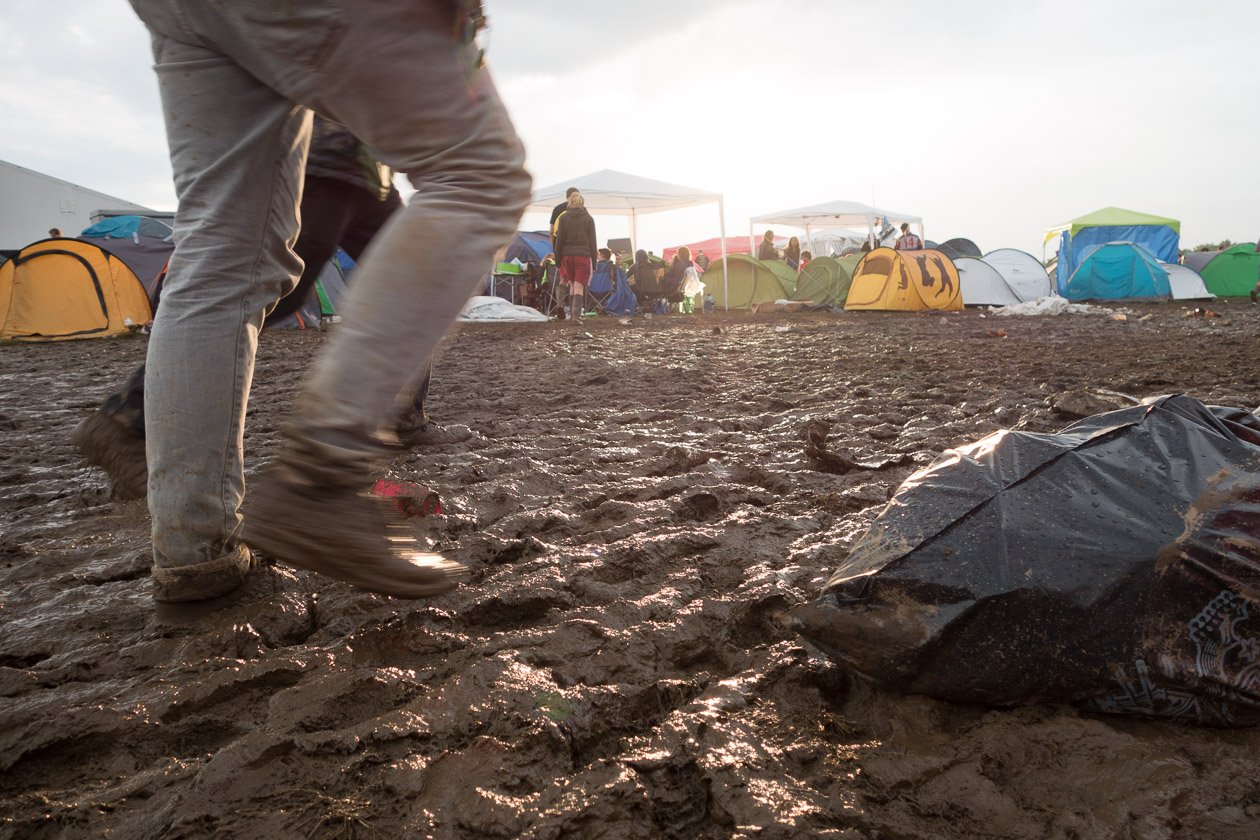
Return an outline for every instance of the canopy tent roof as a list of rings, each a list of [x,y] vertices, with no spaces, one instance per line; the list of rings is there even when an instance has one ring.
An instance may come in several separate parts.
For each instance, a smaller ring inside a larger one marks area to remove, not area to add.
[[[903,222],[922,224],[921,217],[878,208],[857,202],[847,201],[834,201],[826,203],[772,213],[752,218],[751,224],[771,224],[788,225],[801,228],[823,227],[828,228],[855,226],[872,227],[876,222],[885,217],[895,226]]]
[[[722,201],[721,194],[678,185],[612,170],[606,169],[536,190],[526,212],[550,212],[554,206],[565,199],[566,189],[576,187],[583,194],[586,209],[592,213],[612,214],[628,216],[683,208]]]
[[[1067,229],[1073,237],[1081,230],[1097,227],[1125,227],[1162,225],[1169,227],[1179,234],[1181,229],[1179,220],[1132,211],[1114,207],[1107,207],[1049,229],[1047,233],[1047,240]]]

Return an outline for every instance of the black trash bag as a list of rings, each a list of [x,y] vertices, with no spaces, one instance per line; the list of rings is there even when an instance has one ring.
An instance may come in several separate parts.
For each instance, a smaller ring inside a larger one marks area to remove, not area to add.
[[[1245,411],[1206,406],[1189,397],[1175,396],[1082,420],[1055,435],[1003,431],[949,453],[907,480],[831,578],[818,602],[797,612],[801,632],[830,656],[890,688],[955,701],[1003,706],[1039,702],[1070,702],[1093,710],[1222,726],[1255,725],[1260,717],[1260,419]]]

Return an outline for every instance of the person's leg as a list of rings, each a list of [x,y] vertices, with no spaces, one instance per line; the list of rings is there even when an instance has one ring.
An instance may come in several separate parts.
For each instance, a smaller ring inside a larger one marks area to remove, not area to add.
[[[110,395],[97,410],[80,424],[74,433],[72,441],[85,460],[106,472],[111,481],[111,497],[121,501],[143,498],[147,491],[147,471],[144,429],[144,392],[145,364],[135,370],[121,389]]]
[[[371,198],[366,190],[336,179],[309,176],[305,178],[300,209],[300,231],[294,250],[304,267],[295,289],[279,301],[267,315],[265,326],[277,324],[294,314],[304,306],[326,262],[334,255],[339,244],[353,224],[360,195]]]
[[[250,543],[271,555],[386,594],[423,598],[449,589],[448,565],[431,555],[417,567],[414,535],[393,525],[358,492],[368,481],[371,462],[381,451],[381,431],[393,417],[397,397],[427,361],[501,245],[513,231],[529,198],[530,178],[523,168],[524,152],[468,33],[462,4],[442,0],[380,0],[356,4],[350,14],[335,0],[273,0],[267,3],[177,4],[182,16],[270,91],[319,110],[363,139],[383,162],[409,175],[418,192],[405,210],[395,215],[365,254],[346,301],[344,319],[307,383],[294,421],[287,427],[279,465],[255,492],[247,533]],[[280,296],[275,294],[245,322],[250,357],[263,309]],[[244,172],[257,186],[276,179],[276,159],[268,173]],[[277,219],[248,218],[256,233],[277,228]],[[175,494],[170,508],[197,507],[199,501]],[[229,364],[242,386],[247,391],[249,370]],[[235,132],[198,125],[199,131],[224,136]],[[132,0],[133,5],[170,4],[175,0]],[[148,382],[151,408],[156,384],[152,368]],[[174,102],[166,109],[175,123],[180,107]],[[148,428],[151,444],[156,413],[151,409]],[[195,334],[185,346],[201,351]],[[240,212],[227,201],[221,213]]]
[[[176,245],[150,341],[145,385],[150,507],[152,515],[155,599],[176,601],[212,598],[240,585],[250,566],[249,552],[240,544],[244,414],[263,315],[292,285],[301,268],[291,249],[298,232],[297,209],[311,116],[214,49],[205,47],[168,4],[139,0],[134,4],[154,33],[154,50],[179,205],[175,226]]]

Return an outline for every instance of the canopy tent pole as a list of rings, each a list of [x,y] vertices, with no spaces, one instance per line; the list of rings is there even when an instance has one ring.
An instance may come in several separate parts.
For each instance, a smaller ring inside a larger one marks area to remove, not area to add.
[[[721,239],[721,256],[723,269],[724,291],[724,309],[729,312],[729,282],[726,238],[724,218],[724,201],[722,197],[718,197],[719,227]]]
[[[637,236],[637,218],[633,206],[630,213],[631,233],[632,244],[631,248],[632,252],[637,251],[639,243]]]
[[[752,220],[750,220],[748,240],[750,248],[749,256],[756,258],[758,251],[756,239],[755,240],[754,224]]]

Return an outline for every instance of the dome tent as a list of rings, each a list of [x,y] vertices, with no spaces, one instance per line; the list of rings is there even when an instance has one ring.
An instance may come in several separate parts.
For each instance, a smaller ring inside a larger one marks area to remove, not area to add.
[[[1169,263],[1176,262],[1179,248],[1180,224],[1178,220],[1112,207],[1107,207],[1048,230],[1045,241],[1058,237],[1060,242],[1056,283],[1060,293],[1065,293],[1066,286],[1078,266],[1091,254],[1105,244],[1115,242],[1129,242],[1143,247],[1158,261]]]
[[[714,296],[716,306],[727,309],[742,309],[764,303],[790,298],[795,290],[796,273],[780,261],[762,261],[745,254],[728,254],[725,267],[719,261],[711,263],[704,277],[706,288]]]
[[[98,245],[124,261],[133,271],[144,286],[151,304],[156,304],[159,291],[159,279],[166,267],[174,248],[172,227],[163,221],[151,217],[135,215],[122,215],[105,217],[82,231],[78,238]]]
[[[938,251],[898,251],[883,246],[866,254],[856,268],[845,306],[846,310],[918,311],[926,310],[959,310],[963,308],[958,272],[952,261]]]
[[[1212,299],[1217,297],[1209,291],[1199,273],[1184,265],[1160,263],[1168,275],[1171,295],[1174,300]]]
[[[843,305],[852,284],[852,271],[860,259],[853,257],[838,259],[831,257],[819,257],[812,260],[800,271],[792,298],[794,301],[809,302],[814,304],[838,306]]]
[[[961,257],[980,258],[983,252],[974,242],[966,238],[958,237],[947,240],[934,248],[942,252],[952,260],[956,260]]]
[[[1016,297],[1022,302],[1049,296],[1052,292],[1052,284],[1046,268],[1032,255],[1017,249],[1006,248],[992,251],[985,255],[982,259],[999,272]]]
[[[963,303],[967,306],[1005,306],[1019,304],[1022,300],[1011,288],[998,270],[983,259],[968,257],[961,257],[953,260],[958,272]]]
[[[135,274],[122,260],[94,244],[66,237],[42,240],[28,245],[0,266],[0,340],[29,341],[48,341],[116,336],[128,332],[129,325],[143,325],[152,319],[152,311],[145,289]]]
[[[1070,278],[1062,294],[1071,301],[1094,300],[1170,299],[1171,291],[1167,273],[1153,256],[1143,248],[1132,243],[1108,243],[1095,251],[1083,261]]]
[[[1199,271],[1208,290],[1217,296],[1232,297],[1246,297],[1256,285],[1260,268],[1260,253],[1256,253],[1254,244],[1242,243],[1219,253]]]

